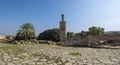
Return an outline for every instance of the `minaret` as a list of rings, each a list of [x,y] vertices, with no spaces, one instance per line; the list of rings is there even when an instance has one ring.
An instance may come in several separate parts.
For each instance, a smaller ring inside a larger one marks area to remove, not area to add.
[[[66,43],[66,22],[64,20],[64,14],[60,15],[62,16],[62,21],[60,21],[60,42],[62,42]]]

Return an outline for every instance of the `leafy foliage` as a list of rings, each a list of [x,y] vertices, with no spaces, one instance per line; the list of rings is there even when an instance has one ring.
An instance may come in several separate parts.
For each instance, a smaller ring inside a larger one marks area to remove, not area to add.
[[[88,35],[88,32],[86,31],[81,31],[80,36],[83,36],[84,37]]]
[[[73,37],[74,36],[74,32],[67,32],[67,37]]]
[[[34,39],[36,37],[34,32],[34,28],[32,24],[28,23],[24,23],[24,24],[20,26],[20,29],[16,35],[15,39],[18,40],[25,40]]]
[[[90,35],[104,35],[105,34],[104,29],[104,28],[93,26],[89,28],[88,31],[81,31],[80,36],[84,36],[83,37]]]
[[[89,30],[89,35],[104,35],[104,28],[93,26],[94,27],[90,27]]]
[[[39,40],[47,40],[56,41],[56,42],[60,40],[60,36],[59,29],[55,29],[57,28],[53,29],[50,29],[46,30],[43,32],[39,34],[38,39]]]
[[[73,52],[68,54],[70,54],[71,55],[76,56],[80,56],[82,55],[78,52]]]

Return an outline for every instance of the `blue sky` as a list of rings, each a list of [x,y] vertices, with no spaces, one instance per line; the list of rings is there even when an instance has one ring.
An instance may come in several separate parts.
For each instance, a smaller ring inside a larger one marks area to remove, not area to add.
[[[0,34],[3,35],[16,35],[17,31],[18,29],[19,31],[19,26],[23,24],[24,23],[28,22],[34,25],[35,29],[36,36],[37,35],[41,32],[47,29],[55,28],[59,28],[59,23],[61,20],[61,16],[62,12],[65,16],[65,19],[67,23],[67,31],[77,32],[81,32],[81,30],[86,30],[90,27],[92,26],[96,26],[105,28],[106,31],[120,31],[120,0],[0,0]]]

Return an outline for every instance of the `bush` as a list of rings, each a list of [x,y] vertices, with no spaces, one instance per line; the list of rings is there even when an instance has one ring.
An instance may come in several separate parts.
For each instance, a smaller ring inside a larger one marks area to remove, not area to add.
[[[71,55],[76,56],[80,56],[82,55],[78,52],[73,52],[68,54],[70,54]]]
[[[59,36],[60,38],[59,34],[60,36],[59,29],[49,29],[47,30],[43,31],[45,32],[40,33],[37,39],[40,40],[48,40],[58,42],[60,40]]]

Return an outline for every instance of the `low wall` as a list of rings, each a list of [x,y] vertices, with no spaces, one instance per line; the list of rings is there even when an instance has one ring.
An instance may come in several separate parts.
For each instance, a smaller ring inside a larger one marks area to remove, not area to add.
[[[67,43],[65,44],[70,45],[79,45],[84,46],[88,46],[88,42],[87,42],[86,38],[83,39],[79,37],[74,37],[72,38],[67,38]]]

